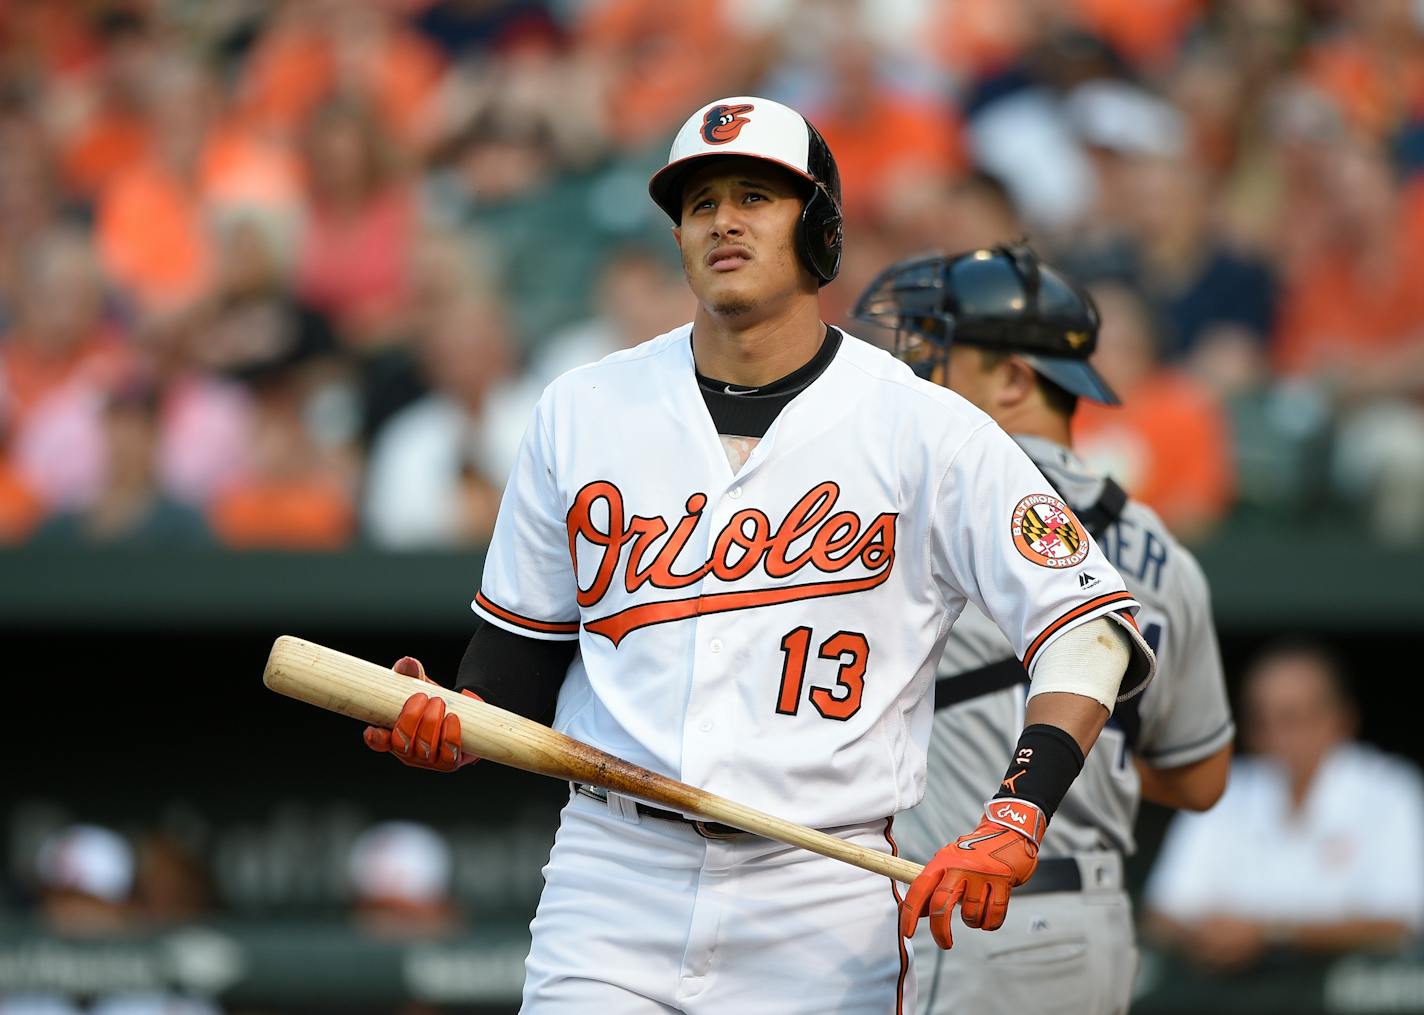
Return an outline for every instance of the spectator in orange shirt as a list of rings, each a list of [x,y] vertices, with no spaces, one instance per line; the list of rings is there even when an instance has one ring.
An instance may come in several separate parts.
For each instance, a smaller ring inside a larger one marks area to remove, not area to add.
[[[398,329],[398,317],[405,305],[409,284],[407,274],[416,224],[413,197],[391,156],[391,146],[378,121],[363,105],[337,100],[319,109],[306,130],[304,149],[310,205],[307,226],[298,263],[298,289],[303,298],[335,320],[345,339],[355,347],[379,346],[391,340]]]
[[[746,81],[756,53],[726,16],[724,0],[708,0],[696,3],[670,3],[665,0],[597,0],[584,4],[574,29],[580,56],[591,64],[602,85],[607,132],[616,142],[628,148],[637,148],[671,136],[686,108],[694,108],[713,95],[735,93]]]
[[[1377,146],[1363,143],[1337,145],[1328,156],[1320,211],[1326,216],[1322,239],[1315,250],[1302,253],[1288,280],[1282,316],[1274,347],[1275,364],[1284,375],[1317,375],[1354,396],[1424,391],[1424,362],[1419,356],[1424,325],[1424,216],[1409,214],[1387,160]]]
[[[885,200],[903,181],[925,174],[953,175],[965,167],[958,118],[949,106],[926,97],[895,92],[880,77],[882,52],[867,34],[847,26],[831,40],[824,61],[825,102],[809,110],[808,117],[818,128],[835,154],[841,175],[843,203],[847,218],[854,220],[882,214]]]
[[[238,382],[250,399],[250,433],[244,445],[245,468],[214,492],[208,503],[208,518],[219,539],[230,546],[302,549],[336,549],[348,542],[354,523],[351,491],[355,483],[355,441],[360,413],[346,363],[324,318],[289,295],[271,237],[260,220],[236,221],[225,235],[221,279],[208,315],[197,324],[192,359]]]
[[[159,60],[151,70],[148,97],[152,129],[150,148],[142,161],[119,174],[100,196],[96,211],[96,239],[108,273],[120,285],[130,291],[143,311],[167,310],[197,301],[211,280],[214,254],[207,220],[231,207],[263,207],[293,213],[297,195],[295,166],[283,152],[223,118],[222,100],[208,71],[174,54]]]
[[[1417,210],[1418,194],[1402,195],[1381,149],[1364,142],[1337,147],[1329,156],[1321,211],[1328,227],[1318,249],[1302,254],[1288,282],[1283,318],[1276,338],[1275,357],[1281,372],[1320,391],[1337,414],[1330,479],[1338,495],[1364,506],[1376,534],[1395,542],[1424,542],[1424,283],[1424,215]]]
[[[1159,365],[1155,336],[1144,303],[1136,293],[1121,284],[1101,284],[1091,288],[1103,318],[1093,365],[1122,400],[1122,407],[1099,411],[1085,404],[1074,417],[1074,445],[1085,460],[1116,478],[1130,494],[1155,509],[1169,527],[1184,540],[1201,539],[1231,506],[1234,484],[1229,427],[1224,412],[1209,391],[1186,375]]]
[[[300,550],[337,550],[348,543],[355,521],[347,477],[310,432],[302,415],[309,391],[299,367],[283,366],[253,386],[258,410],[252,442],[252,472],[212,500],[208,513],[209,523],[221,542],[240,549],[265,548]]]
[[[159,55],[147,16],[133,7],[115,7],[99,14],[94,29],[97,46],[93,66],[67,80],[53,82],[49,117],[56,132],[63,178],[69,192],[85,200],[92,200],[116,175],[140,161],[147,152],[150,141],[146,96],[147,80],[153,60]]]
[[[390,3],[351,3],[346,0],[290,0],[283,4],[250,54],[238,84],[238,110],[249,125],[283,138],[294,138],[320,105],[335,98],[366,104],[376,112],[386,129],[412,144],[422,141],[429,104],[441,82],[446,67],[437,49],[418,34],[400,24]]]
[[[1424,25],[1410,0],[1374,0],[1339,5],[1338,26],[1306,54],[1305,69],[1310,80],[1331,94],[1346,112],[1353,126],[1375,140],[1387,140],[1405,123],[1424,114]]]

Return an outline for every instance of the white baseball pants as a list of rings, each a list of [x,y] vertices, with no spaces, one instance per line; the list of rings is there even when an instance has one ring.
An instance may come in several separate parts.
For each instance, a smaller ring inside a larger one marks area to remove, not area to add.
[[[723,839],[704,838],[690,824],[636,814],[628,800],[611,794],[609,805],[574,793],[566,806],[544,875],[546,883],[534,921],[521,1011],[527,1015],[705,1015],[827,1015],[911,1015],[914,1010],[914,981],[909,944],[897,934],[898,902],[888,878],[750,834]],[[889,853],[888,821],[831,830],[843,838]]]

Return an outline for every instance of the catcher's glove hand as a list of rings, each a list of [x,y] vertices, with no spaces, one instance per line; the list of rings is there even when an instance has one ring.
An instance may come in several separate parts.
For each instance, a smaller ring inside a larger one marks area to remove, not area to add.
[[[478,756],[460,750],[461,725],[459,717],[453,713],[447,713],[445,702],[438,696],[417,692],[408,698],[392,729],[369,725],[362,734],[366,745],[374,751],[390,753],[409,766],[444,772],[450,772],[478,760]],[[393,666],[394,671],[429,684],[436,683],[426,675],[420,662],[410,657],[404,657]],[[462,694],[481,700],[479,696],[465,689]]]
[[[989,801],[979,827],[939,851],[910,886],[900,908],[900,931],[905,938],[913,935],[918,919],[928,914],[933,937],[940,948],[949,949],[953,943],[950,924],[954,906],[958,903],[966,926],[996,931],[1004,922],[1011,888],[1024,884],[1036,870],[1038,847],[1048,824],[1039,806],[1017,798],[999,798]]]

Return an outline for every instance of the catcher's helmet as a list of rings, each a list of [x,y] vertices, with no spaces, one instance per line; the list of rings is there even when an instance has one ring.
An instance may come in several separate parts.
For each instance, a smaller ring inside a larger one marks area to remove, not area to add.
[[[901,261],[882,272],[859,297],[851,313],[858,319],[896,331],[896,354],[926,376],[944,359],[952,342],[1022,355],[1043,377],[1073,394],[1113,406],[1120,401],[1087,360],[1096,347],[1099,311],[1088,293],[1039,258],[1026,244],[1013,244],[952,255],[928,255]]]
[[[650,178],[649,191],[653,201],[676,223],[680,223],[682,190],[687,175],[709,158],[735,156],[761,159],[781,166],[806,181],[804,206],[795,239],[801,261],[824,286],[839,273],[843,240],[840,179],[836,163],[823,137],[802,115],[779,103],[756,97],[732,97],[718,100],[697,111],[685,122],[673,142],[667,164]]]

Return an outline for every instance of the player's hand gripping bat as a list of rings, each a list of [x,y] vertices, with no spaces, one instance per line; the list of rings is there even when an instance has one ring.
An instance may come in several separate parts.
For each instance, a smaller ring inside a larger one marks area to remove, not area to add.
[[[830,857],[908,884],[923,870],[922,866],[747,807],[627,762],[516,714],[439,686],[419,682],[371,662],[291,636],[281,636],[274,643],[264,673],[264,684],[274,691],[370,724],[391,727],[408,697],[417,690],[443,698],[449,711],[461,717],[461,749],[481,758],[561,780],[586,783],[710,821],[716,821]]]

